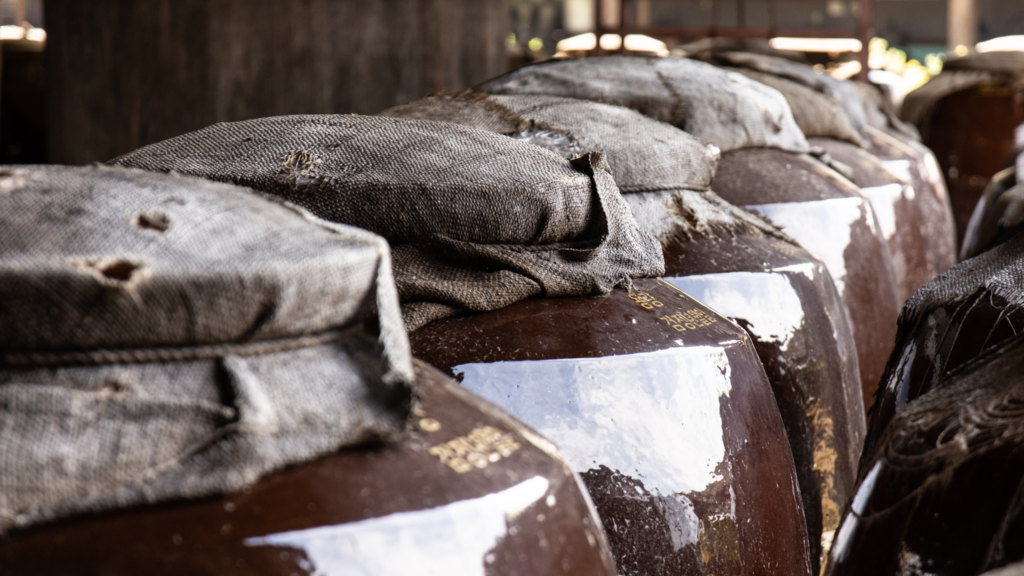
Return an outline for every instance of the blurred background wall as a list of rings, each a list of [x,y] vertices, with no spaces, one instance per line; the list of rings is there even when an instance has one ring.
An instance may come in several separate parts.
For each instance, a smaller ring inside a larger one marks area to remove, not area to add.
[[[605,26],[617,27],[622,0],[0,0],[0,163],[43,162],[78,163],[107,160],[137,147],[214,123],[278,114],[315,113],[370,113],[444,89],[461,89],[522,64],[556,55],[558,42],[595,29],[595,2],[602,2]],[[941,56],[949,46],[951,2],[970,3],[975,16],[967,32],[977,41],[1024,32],[1024,0],[873,0],[872,67],[903,71],[905,63],[923,63],[919,76],[941,70]],[[700,27],[715,21],[722,26],[775,26],[828,31],[854,31],[859,2],[852,0],[629,0],[625,16],[628,22],[657,27]],[[668,48],[688,39],[664,36]]]
[[[440,90],[465,88],[506,70],[505,38],[510,26],[507,0],[46,0],[44,10],[47,37],[46,56],[49,98],[48,161],[74,164],[103,161],[150,143],[215,123],[272,115],[307,113],[372,113]]]

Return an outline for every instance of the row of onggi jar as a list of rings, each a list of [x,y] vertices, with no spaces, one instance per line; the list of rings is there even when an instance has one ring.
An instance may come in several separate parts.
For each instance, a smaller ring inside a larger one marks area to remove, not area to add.
[[[548,61],[519,69],[464,91],[438,94],[373,115],[284,116],[216,125],[145,147],[98,167],[8,166],[0,174],[0,566],[0,574],[636,574],[974,574],[1024,557],[1016,515],[1021,477],[1016,390],[1020,291],[1013,239],[957,267],[954,216],[934,157],[873,86],[833,78],[780,55],[709,43],[688,58],[607,57]]]

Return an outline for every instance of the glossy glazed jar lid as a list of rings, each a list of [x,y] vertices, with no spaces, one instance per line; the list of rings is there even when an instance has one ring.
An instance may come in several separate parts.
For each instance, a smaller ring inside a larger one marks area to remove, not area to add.
[[[272,470],[370,439],[390,439],[402,430],[411,397],[412,364],[392,282],[387,244],[381,238],[365,231],[321,221],[303,210],[262,198],[248,190],[193,178],[117,168],[5,167],[0,175],[0,321],[4,326],[0,359],[0,486],[0,532],[74,514],[239,490]],[[379,335],[365,328],[367,321],[379,326]]]

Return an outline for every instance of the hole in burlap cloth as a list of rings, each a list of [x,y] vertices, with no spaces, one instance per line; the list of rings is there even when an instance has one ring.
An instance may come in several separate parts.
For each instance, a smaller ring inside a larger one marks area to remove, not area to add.
[[[122,258],[110,258],[108,259],[97,259],[83,260],[75,262],[76,267],[92,275],[106,285],[127,289],[131,289],[149,276],[149,271],[143,264]]]
[[[160,213],[144,213],[136,216],[133,222],[137,228],[144,229],[153,230],[160,233],[164,232],[170,227],[170,219],[166,214]]]
[[[289,152],[281,158],[279,174],[288,175],[313,176],[313,172],[314,168],[321,164],[321,159],[314,153],[304,150],[297,150]]]
[[[0,169],[0,194],[9,193],[16,189],[24,186],[27,179],[27,174],[25,171],[16,169]]]

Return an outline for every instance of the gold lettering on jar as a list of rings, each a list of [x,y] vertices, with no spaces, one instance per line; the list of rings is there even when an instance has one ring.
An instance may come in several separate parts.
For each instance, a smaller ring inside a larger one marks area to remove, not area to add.
[[[630,292],[629,296],[631,299],[642,307],[649,310],[655,308],[664,306],[664,304],[653,297],[648,293],[644,292],[634,294]]]
[[[490,426],[483,426],[473,430],[468,434],[431,447],[427,453],[437,456],[441,462],[461,474],[476,468],[481,469],[503,458],[509,456],[521,447],[512,433],[504,433]]]
[[[714,317],[699,309],[694,308],[681,313],[660,317],[659,320],[665,321],[667,325],[679,332],[691,330],[710,325],[716,322]]]

